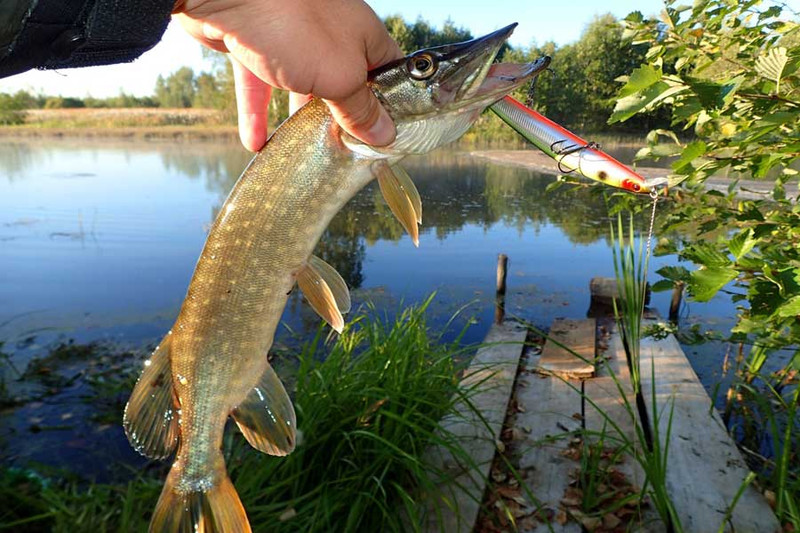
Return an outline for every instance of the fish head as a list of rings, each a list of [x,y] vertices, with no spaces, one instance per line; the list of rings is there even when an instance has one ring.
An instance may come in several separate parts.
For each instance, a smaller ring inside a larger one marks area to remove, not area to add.
[[[551,59],[546,56],[529,63],[519,64],[503,63],[494,65],[494,60],[517,24],[513,24],[484,36],[468,41],[420,50],[371,72],[368,84],[395,122],[397,133],[395,142],[385,147],[370,147],[343,132],[342,137],[348,147],[363,155],[379,158],[425,153],[437,147],[458,139],[477,119],[482,111],[547,68]]]

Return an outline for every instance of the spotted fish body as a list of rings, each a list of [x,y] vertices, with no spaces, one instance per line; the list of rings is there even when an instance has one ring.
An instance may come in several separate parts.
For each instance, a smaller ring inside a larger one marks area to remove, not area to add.
[[[512,25],[478,40],[421,51],[371,73],[370,86],[396,121],[397,140],[383,149],[364,145],[341,130],[323,102],[314,99],[283,124],[245,170],[228,197],[210,231],[177,320],[147,364],[126,408],[124,426],[133,447],[149,457],[164,458],[175,452],[175,458],[151,522],[151,532],[192,531],[250,531],[245,511],[228,477],[220,449],[227,417],[232,416],[249,443],[262,452],[280,456],[291,452],[295,444],[296,419],[290,399],[266,357],[288,296],[297,283],[311,304],[337,331],[343,326],[341,314],[350,307],[345,281],[329,266],[311,254],[333,216],[365,185],[377,177],[387,202],[416,242],[422,208],[415,187],[396,163],[409,153],[423,153],[461,136],[486,107],[542,70],[550,59],[528,65],[491,65],[495,55],[513,29]]]
[[[184,409],[181,418],[182,441],[175,465],[184,470],[184,483],[201,485],[208,474],[207,464],[219,454],[223,431],[228,415],[256,384],[268,365],[266,355],[289,294],[296,282],[296,275],[306,264],[316,244],[332,218],[353,195],[371,180],[370,160],[350,155],[333,132],[338,128],[322,102],[314,101],[287,122],[246,170],[226,201],[211,231],[195,271],[187,296],[172,332],[171,353],[175,390],[183,405],[191,405],[192,409]],[[286,441],[285,448],[291,449],[294,442]]]

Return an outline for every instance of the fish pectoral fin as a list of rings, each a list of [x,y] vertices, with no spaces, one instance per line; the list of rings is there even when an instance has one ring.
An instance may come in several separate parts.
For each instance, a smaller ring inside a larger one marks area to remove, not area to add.
[[[257,386],[252,389],[245,399],[232,411],[232,415],[242,433],[250,445],[262,452],[272,455],[284,456],[292,452],[296,442],[296,417],[292,403],[282,383],[272,367],[268,365]]]
[[[311,306],[332,328],[341,333],[344,326],[344,320],[342,314],[348,312],[350,308],[350,298],[349,291],[345,282],[335,269],[321,259],[312,255],[307,264],[297,274],[298,285]]]
[[[173,388],[169,350],[170,340],[167,336],[153,353],[149,360],[145,363],[145,367],[135,386],[124,411],[123,424],[127,438],[136,451],[147,457],[154,459],[163,459],[173,452],[178,442],[179,432],[177,409],[177,401]]]
[[[390,165],[386,163],[380,163],[375,166],[374,171],[384,198],[392,212],[409,234],[415,246],[419,247],[419,233],[418,226],[422,221],[422,210],[420,196],[413,182],[406,172],[399,165]]]

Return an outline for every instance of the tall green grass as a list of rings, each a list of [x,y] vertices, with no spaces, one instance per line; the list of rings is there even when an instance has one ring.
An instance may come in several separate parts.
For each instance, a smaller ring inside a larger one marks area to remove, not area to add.
[[[624,387],[614,378],[634,427],[635,441],[620,433],[647,477],[641,492],[649,495],[653,505],[669,531],[683,531],[681,523],[666,486],[666,477],[668,465],[668,448],[671,436],[673,409],[670,405],[664,440],[660,434],[660,414],[655,387],[654,368],[651,364],[651,405],[648,411],[641,384],[641,357],[642,321],[645,308],[649,254],[644,254],[645,243],[643,238],[636,244],[633,215],[629,216],[627,236],[623,226],[623,217],[620,212],[617,216],[616,232],[613,223],[611,228],[612,252],[617,283],[618,297],[614,299],[615,318],[620,332],[630,375],[630,382],[635,401],[635,410],[628,400]],[[653,413],[656,418],[651,422],[649,413]]]
[[[300,434],[295,452],[286,457],[270,457],[251,449],[234,428],[229,428],[224,441],[229,472],[245,506],[254,531],[398,531],[412,529],[420,521],[421,498],[432,491],[438,475],[423,459],[426,448],[433,443],[443,444],[457,457],[469,457],[439,426],[439,421],[465,393],[460,391],[457,362],[465,350],[459,346],[460,336],[451,342],[443,342],[441,335],[428,330],[424,315],[430,299],[421,306],[405,310],[392,322],[376,317],[374,310],[353,319],[335,342],[326,342],[323,328],[303,348],[296,362],[278,360],[282,370],[290,370],[286,388],[293,392]],[[84,485],[40,480],[31,474],[5,472],[0,479],[0,530],[93,532],[145,530],[163,479],[163,471],[155,475],[140,475],[126,485]]]
[[[438,336],[432,338],[425,324],[424,313],[428,303],[405,311],[392,324],[362,317],[352,321],[321,363],[323,345],[321,332],[303,348],[297,375],[297,393],[295,401],[301,438],[295,451],[286,458],[273,458],[240,450],[245,446],[240,440],[232,446],[232,475],[254,525],[269,524],[268,531],[399,531],[405,529],[399,510],[403,508],[411,523],[417,523],[418,495],[434,483],[436,476],[422,459],[425,449],[435,441],[454,446],[438,429],[439,420],[451,410],[457,398],[458,380],[453,356],[461,351],[457,341],[443,344]]]

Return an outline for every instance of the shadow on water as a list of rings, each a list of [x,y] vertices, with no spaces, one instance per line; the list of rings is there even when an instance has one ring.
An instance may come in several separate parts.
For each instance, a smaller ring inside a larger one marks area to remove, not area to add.
[[[23,370],[34,357],[46,357],[54,347],[75,338],[76,344],[98,343],[114,346],[114,354],[130,350],[141,355],[173,324],[209,225],[250,156],[236,143],[50,142],[9,142],[0,147],[0,287],[0,340],[15,367]],[[425,157],[408,159],[404,164],[424,200],[420,250],[415,249],[384,203],[374,183],[361,192],[335,217],[319,243],[317,254],[335,266],[350,285],[355,308],[368,302],[390,317],[404,305],[421,301],[434,291],[438,294],[429,310],[431,327],[443,327],[455,312],[469,304],[448,335],[452,338],[469,323],[465,342],[480,342],[492,321],[496,256],[501,252],[510,255],[508,312],[545,327],[557,316],[584,316],[589,303],[588,280],[595,275],[613,275],[604,198],[591,188],[545,190],[555,177],[520,169],[479,162],[455,150],[441,150]],[[103,422],[105,434],[97,436],[91,423],[58,422],[63,414],[91,421],[91,389],[82,378],[53,395],[0,416],[0,454],[15,464],[37,461],[54,466],[74,464],[86,475],[92,474],[93,446],[102,447],[95,460],[137,464],[116,423]],[[290,329],[301,338],[320,323],[296,290],[289,299],[275,345],[291,344]],[[725,301],[713,301],[701,310],[706,315],[729,316],[734,312]],[[675,262],[673,257],[654,258],[653,270]],[[669,294],[653,298],[666,315]],[[129,369],[135,356],[112,363]],[[112,475],[104,469],[93,472],[100,479]],[[47,427],[70,426],[42,432],[39,417]],[[54,448],[69,450],[72,442],[75,453],[53,453]],[[123,405],[127,392],[118,391],[117,400]],[[89,367],[77,363],[75,374]],[[81,240],[61,236],[78,234]]]

